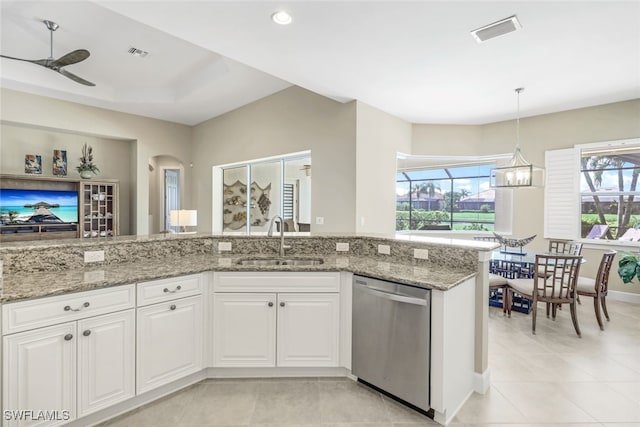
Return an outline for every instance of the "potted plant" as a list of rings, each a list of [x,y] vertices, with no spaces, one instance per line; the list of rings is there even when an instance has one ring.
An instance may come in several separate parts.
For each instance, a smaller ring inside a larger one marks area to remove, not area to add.
[[[93,163],[93,159],[92,148],[85,143],[82,149],[82,155],[79,160],[80,160],[80,165],[77,166],[76,169],[80,174],[83,179],[90,179],[92,173],[96,174],[99,172],[99,168]]]
[[[640,281],[640,254],[636,255],[631,253],[627,253],[620,256],[619,263],[618,274],[625,284],[633,281],[634,277],[638,277]]]

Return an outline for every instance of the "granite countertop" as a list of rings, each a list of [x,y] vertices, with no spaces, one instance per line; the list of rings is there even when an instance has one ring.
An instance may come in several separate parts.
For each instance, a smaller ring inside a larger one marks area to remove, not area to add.
[[[208,271],[258,271],[262,272],[277,271],[345,271],[391,281],[395,281],[415,286],[446,291],[476,275],[476,271],[462,271],[443,266],[380,261],[376,258],[356,256],[322,256],[323,264],[311,266],[245,266],[237,264],[238,260],[245,258],[259,258],[246,255],[227,256],[215,255],[195,255],[186,257],[165,258],[151,261],[127,263],[88,268],[28,273],[5,274],[0,299],[0,303],[16,302],[23,300],[83,291],[198,273]],[[299,255],[291,258],[306,258]],[[309,257],[320,258],[312,255]]]

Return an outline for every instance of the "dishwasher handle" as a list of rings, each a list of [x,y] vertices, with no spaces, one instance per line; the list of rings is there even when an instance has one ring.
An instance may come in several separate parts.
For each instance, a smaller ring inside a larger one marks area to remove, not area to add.
[[[427,306],[427,300],[424,299],[411,297],[395,294],[382,291],[368,287],[365,283],[358,281],[355,283],[360,286],[360,290],[371,295],[379,297],[385,299],[393,301],[423,306]]]

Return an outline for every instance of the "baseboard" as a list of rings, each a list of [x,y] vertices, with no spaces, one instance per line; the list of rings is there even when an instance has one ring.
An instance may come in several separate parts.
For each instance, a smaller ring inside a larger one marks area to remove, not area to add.
[[[474,389],[475,393],[484,394],[489,390],[490,384],[490,369],[488,368],[482,373],[474,373],[474,380],[473,378]]]
[[[636,304],[640,304],[640,294],[627,292],[609,290],[608,293],[607,298],[612,300],[632,303]]]
[[[285,377],[343,377],[347,376],[349,371],[345,368],[339,367],[298,368],[294,367],[287,368],[283,367],[266,367],[264,368],[208,368],[207,373],[207,378],[262,378]]]

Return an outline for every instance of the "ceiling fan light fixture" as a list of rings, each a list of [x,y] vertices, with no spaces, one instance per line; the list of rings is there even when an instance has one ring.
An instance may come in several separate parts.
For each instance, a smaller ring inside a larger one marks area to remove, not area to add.
[[[493,38],[521,29],[522,27],[516,15],[513,15],[509,17],[471,31],[471,34],[478,43],[482,43]]]
[[[272,21],[280,25],[288,25],[292,23],[293,19],[291,15],[288,12],[284,11],[275,11],[271,16]]]

